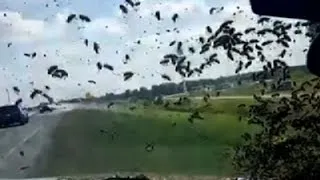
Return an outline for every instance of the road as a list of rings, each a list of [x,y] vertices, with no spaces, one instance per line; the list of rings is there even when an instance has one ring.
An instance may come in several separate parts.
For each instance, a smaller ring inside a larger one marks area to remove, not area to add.
[[[106,105],[93,104],[65,104],[56,108],[59,108],[51,113],[42,114],[36,113],[31,113],[29,123],[23,126],[12,127],[8,128],[0,129],[0,178],[25,178],[31,176],[35,172],[39,170],[44,162],[45,156],[49,147],[50,149],[51,134],[61,119],[64,113],[73,109],[105,109]],[[20,152],[23,152],[24,156],[20,156]]]
[[[30,115],[29,123],[23,126],[19,126],[1,129],[0,130],[0,178],[24,178],[28,176],[34,169],[40,167],[35,167],[38,155],[45,152],[46,147],[50,146],[50,134],[54,129],[58,123],[64,111],[68,111],[67,106],[60,109],[51,113],[45,114],[36,114]],[[23,156],[19,154],[23,151]]]

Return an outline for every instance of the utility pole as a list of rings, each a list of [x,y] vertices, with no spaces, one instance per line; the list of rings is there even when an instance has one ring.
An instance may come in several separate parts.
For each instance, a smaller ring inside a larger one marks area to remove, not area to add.
[[[183,80],[183,88],[184,94],[188,95],[188,91],[187,87],[186,82],[187,81]]]
[[[8,89],[6,88],[7,95],[8,99],[8,104],[11,104],[10,94]]]

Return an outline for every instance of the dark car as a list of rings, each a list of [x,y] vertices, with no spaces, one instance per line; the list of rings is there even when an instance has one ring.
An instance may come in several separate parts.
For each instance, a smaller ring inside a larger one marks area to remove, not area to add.
[[[27,123],[28,123],[29,119],[28,114],[21,109],[16,105],[7,105],[9,106],[4,106],[0,107],[0,127],[6,127],[16,125],[23,125]]]
[[[42,113],[51,112],[55,109],[53,108],[52,108],[47,105],[42,105],[44,106],[41,106],[39,111],[42,115]]]

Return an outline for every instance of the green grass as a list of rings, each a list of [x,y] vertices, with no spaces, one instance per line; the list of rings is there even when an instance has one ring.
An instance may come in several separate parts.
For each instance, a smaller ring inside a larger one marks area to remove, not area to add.
[[[297,85],[298,85],[304,82],[305,81],[312,80],[310,79],[316,78],[316,76],[310,73],[307,73],[303,71],[296,71],[298,70],[291,72],[292,79],[295,81],[296,81]]]
[[[75,174],[100,173],[126,171],[139,171],[166,174],[176,173],[177,174],[203,174],[219,176],[232,175],[234,172],[231,165],[230,152],[231,147],[241,142],[240,136],[243,132],[255,130],[244,123],[239,122],[235,110],[230,106],[239,103],[239,101],[216,101],[212,106],[225,111],[221,112],[207,110],[203,112],[204,120],[198,120],[192,125],[186,120],[190,113],[178,109],[169,111],[159,106],[138,107],[135,111],[129,111],[125,108],[121,108],[116,111],[82,110],[76,110],[65,114],[61,122],[57,128],[53,136],[53,145],[48,157],[48,164],[39,174],[39,176],[71,175]],[[145,148],[147,142],[154,142],[154,151],[148,153]],[[108,134],[100,133],[100,129],[117,134],[114,139]],[[171,126],[174,121],[176,126]]]
[[[262,88],[263,87],[259,84],[255,84],[251,85],[242,85],[237,87],[221,90],[219,90],[221,96],[252,96],[252,94],[256,94],[261,92],[260,91]],[[191,93],[190,91],[190,96],[198,97],[199,96],[203,96],[203,95],[208,93],[208,92],[202,91],[192,91]],[[215,95],[217,91],[213,91],[209,92],[212,96],[216,96]]]
[[[203,100],[199,99],[191,99],[192,102],[189,104],[178,106],[171,105],[166,109],[169,110],[180,111],[189,112],[195,110],[199,110],[197,111],[212,114],[225,114],[237,116],[238,114],[238,105],[240,104],[244,104],[249,105],[254,103],[254,99],[218,99],[210,100],[209,103],[205,103]]]

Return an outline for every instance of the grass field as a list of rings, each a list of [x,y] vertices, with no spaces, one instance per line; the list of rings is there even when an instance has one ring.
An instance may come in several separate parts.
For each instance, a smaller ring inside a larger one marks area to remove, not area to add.
[[[238,121],[237,109],[236,106],[241,103],[252,103],[252,100],[216,100],[211,102],[211,106],[207,109],[202,109],[202,102],[198,101],[194,102],[192,106],[201,111],[205,120],[197,120],[193,125],[186,120],[192,110],[190,105],[179,107],[171,107],[169,110],[159,106],[152,105],[144,107],[139,102],[136,110],[128,110],[129,105],[109,111],[97,110],[75,110],[64,115],[63,119],[57,128],[53,136],[53,143],[52,148],[49,154],[47,166],[39,174],[39,176],[71,175],[78,174],[115,172],[134,172],[139,171],[166,174],[191,174],[212,175],[219,176],[232,175],[234,172],[231,165],[230,153],[232,153],[231,147],[241,142],[239,137],[244,132],[253,131],[255,127],[250,127],[244,123]],[[150,152],[146,151],[147,143],[153,143],[154,149]]]

